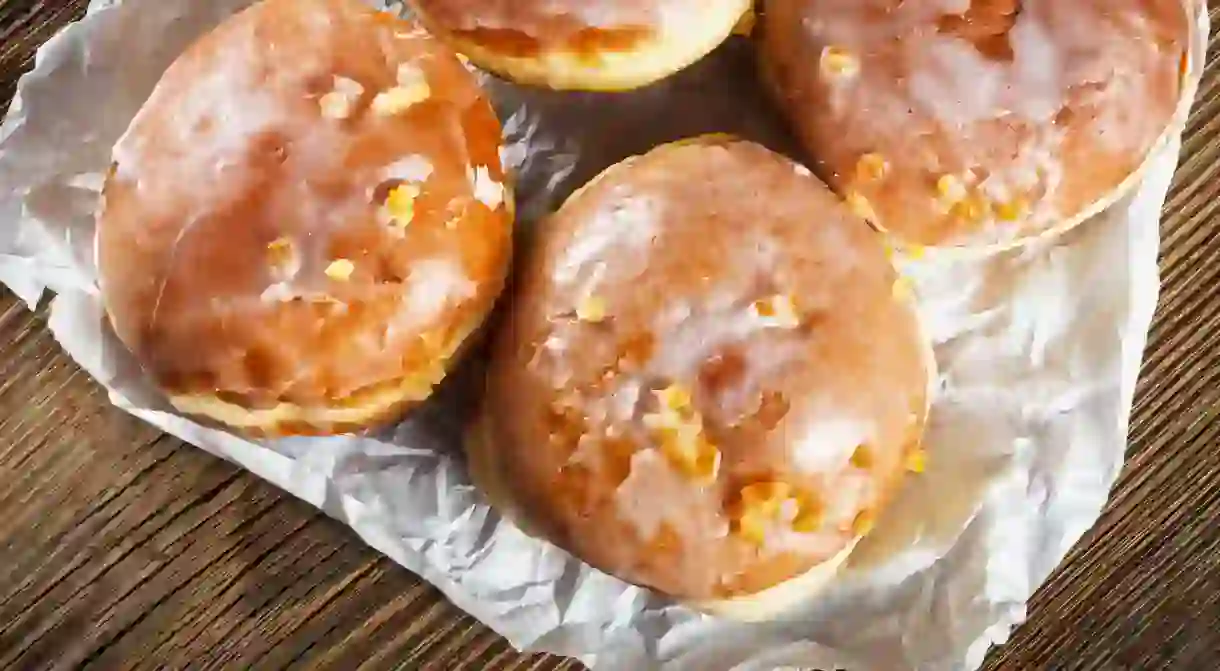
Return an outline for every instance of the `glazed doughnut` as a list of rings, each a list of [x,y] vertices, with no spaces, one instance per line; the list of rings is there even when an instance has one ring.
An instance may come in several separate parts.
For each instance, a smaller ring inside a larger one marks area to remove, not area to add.
[[[723,137],[705,137],[656,149],[611,167],[568,200],[542,227],[535,252],[520,266],[513,299],[493,345],[485,401],[468,446],[472,477],[492,502],[529,533],[551,540],[597,568],[707,611],[744,619],[764,617],[806,597],[831,579],[858,540],[869,531],[908,470],[919,470],[934,362],[903,283],[890,263],[881,239],[806,169],[754,143]]]
[[[820,173],[858,212],[905,244],[994,250],[1065,230],[1107,208],[1137,183],[1150,156],[1183,122],[1190,97],[1185,84],[1190,24],[1184,0],[768,0],[760,26],[763,73]]]
[[[254,435],[323,434],[352,431],[391,418],[430,395],[471,333],[478,329],[505,283],[511,253],[512,205],[500,159],[500,126],[488,101],[456,55],[417,26],[371,10],[356,0],[266,0],[231,18],[193,45],[172,64],[115,148],[98,221],[97,249],[103,298],[113,329],[178,409]]]
[[[560,89],[614,91],[631,89],[655,82],[699,60],[725,40],[752,7],[752,0],[511,0],[409,0],[421,20],[432,31],[447,38],[455,48],[479,66],[520,83]]]

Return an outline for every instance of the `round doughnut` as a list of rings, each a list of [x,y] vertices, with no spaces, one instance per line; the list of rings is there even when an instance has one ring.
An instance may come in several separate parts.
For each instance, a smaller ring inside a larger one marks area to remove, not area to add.
[[[492,502],[530,533],[548,539],[598,568],[706,611],[746,620],[767,616],[803,599],[830,580],[859,539],[868,533],[908,470],[923,468],[921,447],[934,364],[911,301],[879,237],[806,169],[758,145],[724,136],[666,145],[611,167],[568,200],[540,230],[536,250],[519,268],[513,299],[493,345],[485,401],[468,445],[472,477]]]
[[[752,8],[752,0],[499,0],[409,0],[423,23],[436,34],[445,36],[455,48],[480,67],[520,83],[562,89],[613,91],[633,89],[659,80],[701,59],[725,40]]]
[[[1183,123],[1189,98],[1184,85],[1191,23],[1182,0],[770,0],[760,24],[763,73],[820,173],[861,214],[905,244],[995,250],[1066,230],[1106,208],[1136,185],[1151,154]]]
[[[500,159],[500,126],[491,106],[457,56],[420,28],[351,0],[266,0],[227,20],[184,52],[168,69],[115,148],[98,220],[97,247],[101,290],[114,331],[178,409],[253,435],[326,434],[352,431],[388,419],[427,397],[489,312],[505,281],[511,254],[512,205]]]

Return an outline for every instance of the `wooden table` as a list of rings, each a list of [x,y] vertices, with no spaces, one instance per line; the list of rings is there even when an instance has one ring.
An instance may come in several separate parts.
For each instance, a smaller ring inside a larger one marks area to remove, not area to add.
[[[30,313],[8,293],[0,297],[0,669],[142,667],[492,669],[558,669],[578,666],[557,658],[521,655],[411,574],[361,544],[346,528],[254,477],[163,434],[109,406],[105,393],[60,350],[46,329],[46,312]],[[1187,135],[1183,164],[1166,208],[1162,268],[1165,287],[1136,404],[1128,463],[1107,512],[1032,601],[1029,622],[988,659],[987,669],[1220,669],[1220,258],[1220,141],[1220,62],[1211,61]],[[82,13],[87,0],[0,0],[0,111],[40,43]],[[1220,21],[1220,0],[1212,2],[1213,23]]]

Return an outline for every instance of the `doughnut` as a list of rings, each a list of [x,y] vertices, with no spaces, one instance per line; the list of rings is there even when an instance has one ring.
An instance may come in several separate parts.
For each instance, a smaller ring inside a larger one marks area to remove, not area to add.
[[[511,0],[408,0],[423,23],[477,65],[519,83],[558,89],[606,91],[629,90],[653,83],[698,61],[729,37],[752,8],[752,0]]]
[[[618,163],[577,192],[540,228],[535,249],[518,266],[512,300],[493,339],[484,399],[467,441],[471,477],[489,500],[528,533],[551,542],[604,571],[706,612],[749,621],[782,611],[828,584],[859,540],[869,533],[907,473],[923,469],[922,446],[935,366],[906,284],[895,271],[882,239],[806,169],[757,144],[724,136],[706,136],[661,147]]]
[[[1183,123],[1190,96],[1185,83],[1191,23],[1183,0],[768,0],[757,35],[763,76],[812,159],[814,168],[858,213],[905,245],[995,251],[1065,231],[1112,205],[1138,183],[1153,152]]]
[[[490,104],[458,57],[419,27],[351,0],[265,0],[232,17],[193,44],[170,66],[115,147],[97,222],[97,251],[102,298],[115,333],[177,410],[255,436],[344,434],[390,420],[429,396],[493,306],[506,281],[512,249],[511,196],[500,160],[501,128]]]

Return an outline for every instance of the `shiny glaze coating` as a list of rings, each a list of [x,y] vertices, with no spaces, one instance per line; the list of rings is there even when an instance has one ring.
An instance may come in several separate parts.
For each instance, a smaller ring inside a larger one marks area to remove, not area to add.
[[[930,350],[879,236],[852,214],[809,171],[758,145],[729,138],[705,138],[665,146],[618,164],[584,187],[542,226],[537,247],[522,263],[506,322],[497,334],[475,454],[494,498],[528,527],[603,570],[687,601],[717,600],[755,594],[836,559],[870,528],[909,467],[917,460],[929,400]]]
[[[1182,98],[1189,32],[1188,13],[1182,0],[770,0],[759,32],[764,74],[822,176],[861,213],[909,245],[1003,247],[1075,224],[1118,197],[1169,131]]]
[[[115,149],[97,230],[102,292],[114,330],[178,407],[254,433],[328,433],[360,427],[426,397],[469,332],[477,328],[503,286],[511,252],[511,208],[499,156],[500,126],[474,78],[451,52],[415,25],[372,10],[356,0],[266,0],[231,18],[191,47],[170,67]]]

